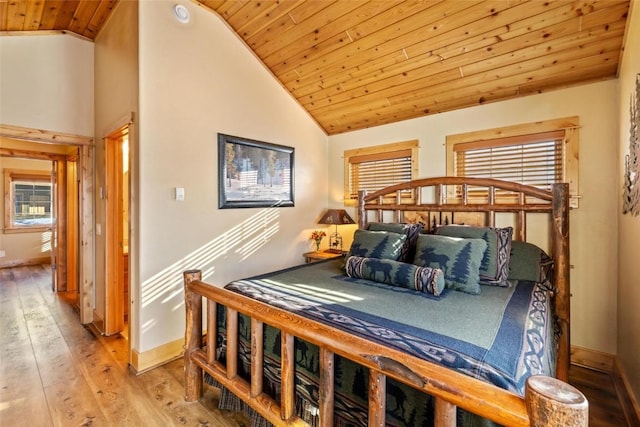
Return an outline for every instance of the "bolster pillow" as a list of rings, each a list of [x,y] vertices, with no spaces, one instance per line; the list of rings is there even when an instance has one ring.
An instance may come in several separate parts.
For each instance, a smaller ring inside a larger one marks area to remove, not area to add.
[[[346,259],[345,269],[346,274],[350,277],[365,279],[394,286],[397,286],[424,292],[439,296],[445,287],[444,274],[441,269],[428,267],[424,267],[392,260],[384,259],[351,256]]]

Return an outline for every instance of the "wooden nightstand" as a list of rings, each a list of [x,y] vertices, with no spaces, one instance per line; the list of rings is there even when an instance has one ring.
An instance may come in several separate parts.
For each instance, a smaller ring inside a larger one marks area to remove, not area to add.
[[[324,251],[317,251],[307,252],[303,254],[306,263],[335,258],[342,257],[346,254],[346,252],[338,253],[326,250]]]

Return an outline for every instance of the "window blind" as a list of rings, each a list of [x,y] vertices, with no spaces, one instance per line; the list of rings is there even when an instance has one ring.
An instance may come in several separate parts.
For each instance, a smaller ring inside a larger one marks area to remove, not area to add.
[[[390,151],[350,157],[349,162],[349,197],[352,199],[357,199],[359,190],[366,190],[369,194],[385,187],[409,181],[412,179],[412,149],[404,149],[402,150]],[[410,191],[406,194],[410,196]]]
[[[514,181],[548,190],[554,182],[563,182],[563,161],[564,131],[556,131],[536,134],[456,144],[454,148],[456,175]]]

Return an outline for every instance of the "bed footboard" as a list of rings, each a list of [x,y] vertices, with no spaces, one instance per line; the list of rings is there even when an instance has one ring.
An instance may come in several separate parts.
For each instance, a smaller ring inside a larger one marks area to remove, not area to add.
[[[393,378],[433,396],[435,401],[435,427],[456,426],[455,410],[459,407],[503,425],[522,426],[578,427],[588,425],[588,404],[583,394],[568,384],[550,377],[531,377],[527,382],[525,399],[499,388],[451,370],[292,313],[203,282],[200,270],[184,271],[186,312],[185,361],[185,401],[196,401],[202,396],[204,370],[275,426],[307,426],[306,422],[295,415],[295,369],[294,336],[318,346],[320,350],[320,363],[319,426],[332,426],[334,417],[334,356],[339,355],[370,369],[368,425],[384,427],[385,423],[386,377]],[[263,378],[263,323],[281,330],[281,398],[278,402],[262,391]],[[238,375],[237,351],[238,312],[251,317],[251,381],[247,382]],[[221,304],[227,307],[227,348],[226,366],[216,360],[216,340],[208,340],[207,346],[203,346],[203,297],[207,314],[207,331],[216,331],[217,304]]]

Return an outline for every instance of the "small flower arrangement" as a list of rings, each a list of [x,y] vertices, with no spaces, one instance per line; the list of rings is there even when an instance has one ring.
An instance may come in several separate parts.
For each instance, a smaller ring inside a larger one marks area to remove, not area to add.
[[[326,235],[325,231],[319,230],[321,231],[315,230],[314,230],[311,235],[311,239],[314,240],[322,240],[322,238],[326,236]]]
[[[326,235],[325,231],[319,230],[314,230],[311,234],[311,239],[315,241],[316,247],[316,251],[319,251],[321,241]]]

